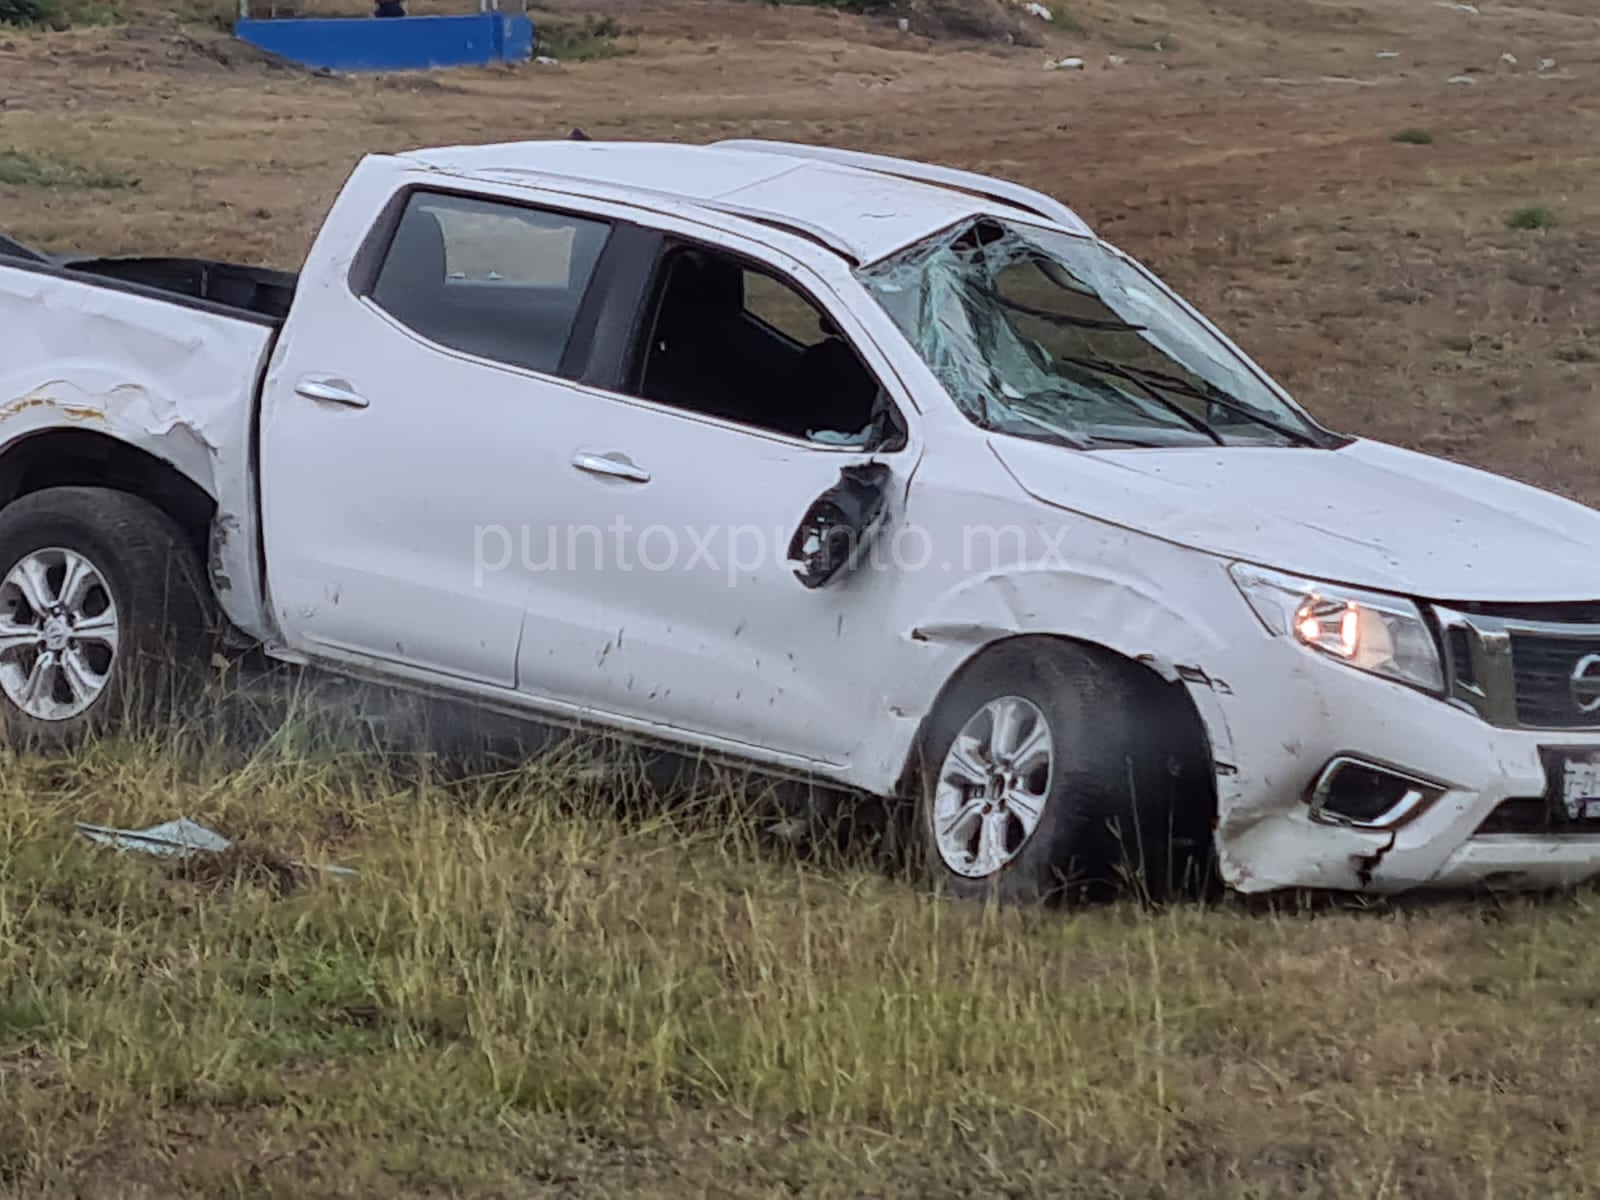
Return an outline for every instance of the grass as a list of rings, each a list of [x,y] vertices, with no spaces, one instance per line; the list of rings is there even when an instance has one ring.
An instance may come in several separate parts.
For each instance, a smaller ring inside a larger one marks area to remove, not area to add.
[[[88,0],[88,2],[77,5],[67,11],[68,18],[74,27],[100,27],[119,25],[123,20],[121,12],[115,5],[98,0]]]
[[[1057,4],[1049,6],[1051,10],[1053,23],[1057,29],[1071,33],[1086,33],[1086,27],[1083,21],[1069,8]]]
[[[1371,912],[1114,907],[1067,916],[947,903],[849,856],[807,862],[762,840],[751,791],[728,783],[671,805],[653,799],[625,758],[600,771],[570,747],[500,771],[447,769],[429,755],[380,756],[349,735],[295,718],[248,752],[109,741],[66,758],[6,760],[0,787],[0,1172],[17,1194],[390,1196],[488,1194],[912,1196],[1369,1194],[1404,1178],[1418,1195],[1463,1196],[1537,1179],[1547,1195],[1573,1194],[1600,1157],[1573,1114],[1600,1081],[1593,1031],[1595,898]],[[240,841],[226,869],[196,870],[88,844],[73,821],[140,826],[184,813]],[[279,855],[356,867],[358,877],[285,889],[280,875],[246,869]]]
[[[811,7],[837,10],[843,12],[858,14],[886,13],[896,9],[901,0],[765,0],[768,4],[775,6],[790,4],[803,7]]]
[[[1391,135],[1391,141],[1402,144],[1417,145],[1432,145],[1435,139],[1434,134],[1426,129],[1412,127],[1399,130]]]
[[[1553,228],[1557,223],[1557,219],[1553,211],[1545,207],[1531,206],[1516,209],[1506,217],[1506,224],[1508,228],[1521,231],[1531,231]]]
[[[59,6],[55,0],[0,0],[0,26],[36,27],[58,24],[61,16]]]
[[[122,19],[121,13],[114,5],[102,0],[16,0],[0,0],[0,28],[11,27],[54,30],[58,32],[70,28],[101,27],[119,24]]]
[[[46,158],[13,149],[0,150],[0,185],[46,188],[75,188],[97,190],[110,190],[136,188],[140,182],[138,178],[123,172],[105,170]]]
[[[539,43],[536,52],[562,61],[583,62],[602,60],[632,53],[634,49],[619,43],[627,32],[614,17],[588,15],[576,24],[564,22],[558,19],[540,21],[538,25]]]

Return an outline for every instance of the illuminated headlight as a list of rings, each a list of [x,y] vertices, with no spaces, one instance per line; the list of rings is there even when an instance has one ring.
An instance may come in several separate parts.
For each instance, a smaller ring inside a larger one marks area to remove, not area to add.
[[[1408,599],[1299,577],[1235,562],[1229,572],[1255,614],[1273,635],[1287,636],[1357,668],[1436,693],[1443,692],[1442,668],[1436,641],[1416,605]]]

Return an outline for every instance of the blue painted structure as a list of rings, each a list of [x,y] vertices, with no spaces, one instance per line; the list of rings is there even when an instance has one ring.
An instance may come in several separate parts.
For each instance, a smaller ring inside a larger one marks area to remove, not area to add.
[[[238,19],[234,36],[301,65],[340,71],[396,71],[486,65],[508,61],[525,61],[532,56],[535,38],[532,22],[525,14],[482,12],[456,16],[415,16],[384,18],[312,18]]]

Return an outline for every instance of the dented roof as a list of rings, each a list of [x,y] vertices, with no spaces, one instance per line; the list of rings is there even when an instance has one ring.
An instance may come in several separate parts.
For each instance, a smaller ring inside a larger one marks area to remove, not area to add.
[[[870,263],[973,216],[986,214],[1026,221],[1044,220],[1075,233],[1088,234],[1088,228],[1068,208],[1016,186],[977,175],[876,156],[822,151],[779,143],[748,142],[695,145],[668,143],[583,141],[536,141],[417,150],[398,156],[436,170],[482,180],[569,189],[577,182],[593,197],[637,201],[640,193],[791,229],[822,242],[859,263]]]

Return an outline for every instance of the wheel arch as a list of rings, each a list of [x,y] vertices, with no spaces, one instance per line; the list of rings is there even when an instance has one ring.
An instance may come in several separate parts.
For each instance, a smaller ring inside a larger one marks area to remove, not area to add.
[[[951,693],[971,671],[1000,649],[1035,643],[1041,651],[1069,645],[1089,652],[1116,670],[1133,685],[1141,702],[1150,704],[1156,713],[1178,724],[1174,745],[1179,755],[1193,755],[1197,765],[1203,765],[1210,787],[1207,800],[1214,821],[1218,803],[1218,775],[1231,770],[1231,738],[1214,697],[1215,682],[1197,667],[1179,666],[1152,654],[1133,655],[1085,637],[1043,631],[1016,631],[995,636],[972,648],[944,678],[917,721],[899,773],[896,795],[906,798],[917,794],[930,722]]]
[[[200,484],[169,461],[114,436],[90,429],[50,427],[24,434],[0,448],[0,510],[26,495],[55,486],[88,486],[110,488],[138,496],[161,510],[179,526],[201,565],[209,563],[211,533],[218,506],[216,500]]]

